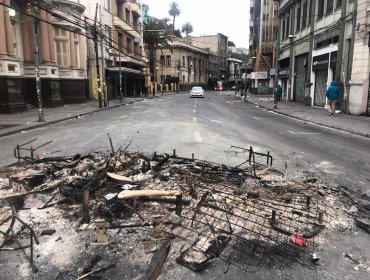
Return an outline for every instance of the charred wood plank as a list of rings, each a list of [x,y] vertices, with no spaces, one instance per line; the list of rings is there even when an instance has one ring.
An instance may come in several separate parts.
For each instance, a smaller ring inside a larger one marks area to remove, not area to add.
[[[170,250],[171,245],[171,241],[167,239],[161,246],[157,253],[153,255],[149,268],[147,272],[142,278],[142,280],[148,280],[146,279],[152,280],[156,280],[159,276],[164,265]]]

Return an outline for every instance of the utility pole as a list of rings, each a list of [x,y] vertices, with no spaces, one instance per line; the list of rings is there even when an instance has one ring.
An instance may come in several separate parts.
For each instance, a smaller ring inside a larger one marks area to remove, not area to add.
[[[290,58],[289,63],[289,76],[288,93],[288,100],[286,101],[291,101],[291,97],[293,89],[292,90],[293,78],[293,71],[294,73],[293,64],[294,56],[293,51],[294,35],[289,35],[289,41],[290,47],[289,45],[290,51],[290,55],[289,53]]]
[[[102,21],[102,17],[101,6],[99,6],[100,16],[100,24],[101,42],[101,50],[102,68],[102,72],[103,90],[103,95],[104,107],[107,107],[107,92],[106,88],[105,71],[105,66],[104,47],[104,33]]]
[[[119,46],[119,89],[120,99],[120,103],[124,102],[123,101],[122,83],[122,79],[121,62],[121,43],[120,41],[118,42]]]
[[[277,26],[276,39],[276,48],[275,53],[276,51],[275,58],[275,67],[274,86],[274,104],[273,108],[276,109],[277,109],[277,94],[276,90],[278,85],[278,80],[279,66],[278,68],[279,63],[280,45],[280,30],[279,19],[278,17],[276,28]],[[278,4],[278,8],[276,9],[279,9],[279,1]],[[278,10],[277,13],[278,15]]]
[[[98,43],[97,24],[97,18],[98,6],[98,2],[96,5],[95,15],[94,26],[94,44],[96,63],[97,86],[98,94],[99,108],[102,108],[102,96],[101,92],[100,75],[99,54],[98,56]]]
[[[35,69],[36,79],[36,90],[38,101],[39,113],[38,118],[38,122],[45,122],[43,109],[42,96],[41,82],[40,75],[39,67],[40,65],[39,50],[38,41],[38,35],[36,23],[36,14],[35,7],[31,5],[32,19],[32,26],[33,24],[32,31],[33,40],[34,58]]]

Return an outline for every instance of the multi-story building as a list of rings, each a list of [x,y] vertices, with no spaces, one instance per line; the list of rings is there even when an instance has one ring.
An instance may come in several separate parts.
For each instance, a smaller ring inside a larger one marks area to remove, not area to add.
[[[24,111],[31,105],[38,106],[38,100],[36,90],[35,68],[34,57],[35,41],[39,52],[42,102],[45,107],[59,106],[69,102],[86,101],[86,66],[84,37],[81,35],[84,27],[81,23],[81,16],[86,8],[77,0],[44,2],[34,1],[35,6],[31,6],[24,1],[18,0],[5,0],[0,3],[0,86],[0,111],[10,113]],[[30,13],[34,13],[36,20],[34,24]],[[53,11],[53,16],[48,12]]]
[[[209,50],[208,53],[208,79],[207,85],[209,89],[213,89],[216,86],[219,75],[219,58],[218,54]]]
[[[368,103],[369,77],[368,23],[370,19],[368,12],[370,8],[370,1],[317,0],[313,1],[303,0],[296,1],[290,0],[284,0],[280,2],[279,12],[280,38],[279,67],[279,79],[284,89],[284,99],[300,102],[306,102],[311,105],[324,107],[326,103],[326,90],[329,83],[334,79],[339,86],[340,92],[337,105],[340,110],[354,114],[364,114],[369,107]]]
[[[276,40],[277,20],[277,14],[278,6],[275,0],[250,0],[250,31],[249,52],[250,60],[248,64],[252,66],[251,80],[252,92],[259,93],[266,93],[270,91],[273,86],[273,78],[270,74],[271,70],[275,68],[274,45]]]
[[[182,89],[187,88],[187,85],[205,85],[207,82],[209,73],[208,70],[208,50],[202,49],[191,44],[189,44],[187,39],[173,37],[172,42],[169,42],[172,47],[172,51],[168,49],[163,49],[162,52],[157,52],[157,66],[154,75],[154,81],[158,84],[165,84],[166,80],[171,77],[178,77],[180,84],[182,85]]]
[[[142,6],[141,0],[81,0],[86,2],[86,16],[94,21],[97,13],[97,24],[101,35],[98,42],[89,39],[88,46],[89,54],[88,58],[89,62],[89,75],[93,98],[98,98],[96,68],[96,62],[94,44],[98,43],[98,56],[100,67],[100,72],[102,92],[105,92],[108,99],[120,97],[122,91],[122,96],[135,96],[140,94],[143,90],[145,79],[143,70],[146,66],[146,59],[143,50],[143,36],[141,12]],[[96,7],[98,7],[98,11],[96,12]],[[120,76],[122,80],[120,84]]]
[[[228,62],[228,55],[227,51],[228,43],[228,37],[220,33],[216,35],[208,35],[196,37],[187,37],[185,38],[189,44],[196,46],[200,48],[205,49],[217,54],[218,58],[217,76],[217,80],[227,80]]]
[[[109,73],[114,73],[112,83],[115,92],[118,92],[119,82],[119,64],[121,64],[121,70],[123,74],[123,86],[124,96],[135,96],[141,94],[145,85],[145,72],[144,70],[147,66],[147,59],[145,55],[143,44],[143,28],[142,15],[142,0],[112,0],[113,29],[113,40],[112,45],[116,52],[112,65],[109,69]],[[121,56],[117,55],[117,51],[121,52]]]
[[[242,76],[241,69],[243,62],[240,58],[240,54],[238,53],[236,48],[235,45],[231,45],[229,40],[228,55],[228,72],[227,77],[230,84],[232,86],[240,84],[242,80],[241,81]]]

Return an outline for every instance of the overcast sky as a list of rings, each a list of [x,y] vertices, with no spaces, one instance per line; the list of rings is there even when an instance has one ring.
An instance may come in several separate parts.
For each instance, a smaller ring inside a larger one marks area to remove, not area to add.
[[[175,20],[175,28],[181,30],[182,25],[186,22],[191,22],[193,26],[194,31],[191,35],[195,36],[202,35],[214,35],[218,33],[221,33],[225,35],[236,44],[236,47],[244,47],[248,48],[249,18],[249,0],[217,0],[179,0],[175,1],[159,0],[143,0],[143,3],[149,5],[149,15],[158,18],[169,17],[172,22],[172,18],[168,13],[171,2],[176,2],[179,6],[181,13]]]

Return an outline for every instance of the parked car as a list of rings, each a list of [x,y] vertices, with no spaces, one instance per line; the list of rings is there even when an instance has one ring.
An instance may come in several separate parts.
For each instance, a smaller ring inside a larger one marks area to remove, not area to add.
[[[194,88],[193,86],[191,90],[190,91],[190,97],[204,97],[204,91],[202,87],[196,86]]]

